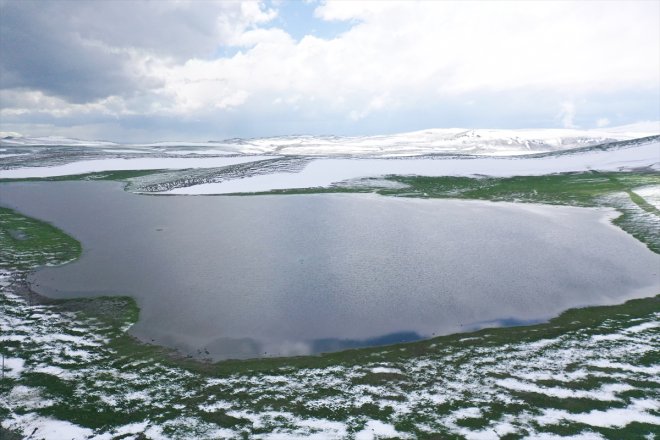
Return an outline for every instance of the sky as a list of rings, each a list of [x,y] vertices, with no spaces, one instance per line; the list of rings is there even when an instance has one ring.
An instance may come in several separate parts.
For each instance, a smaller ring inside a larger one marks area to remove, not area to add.
[[[171,140],[198,141],[297,134],[328,135],[362,135],[395,133],[430,128],[601,128],[660,119],[660,1],[483,1],[264,1],[108,0],[102,1],[0,0],[0,131],[32,136],[60,136],[128,142]]]

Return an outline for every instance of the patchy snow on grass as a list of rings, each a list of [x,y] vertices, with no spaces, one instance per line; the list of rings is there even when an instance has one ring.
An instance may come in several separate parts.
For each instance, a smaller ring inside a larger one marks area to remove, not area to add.
[[[592,341],[596,342],[600,341],[611,340],[609,341],[624,339],[626,338],[626,336],[622,334],[608,334],[604,335],[595,335],[591,337]]]
[[[564,399],[571,398],[581,398],[605,401],[610,401],[621,400],[616,394],[633,389],[632,386],[625,384],[609,384],[603,385],[600,389],[588,391],[584,390],[574,390],[557,387],[542,387],[529,382],[525,382],[510,378],[499,380],[495,382],[498,386],[516,391],[531,392]]]
[[[379,367],[372,368],[371,371],[373,373],[396,373],[400,374],[401,370],[397,368],[392,368],[379,366]]]
[[[559,424],[563,421],[571,421],[597,427],[610,428],[615,427],[622,428],[634,422],[643,423],[660,426],[660,417],[649,413],[648,411],[658,411],[660,404],[654,400],[633,400],[633,404],[625,408],[614,408],[602,411],[600,410],[594,410],[587,413],[573,413],[563,410],[549,409],[543,410],[543,415],[539,416],[536,420],[541,425]]]
[[[539,381],[545,381],[572,382],[581,380],[587,378],[591,373],[584,369],[580,369],[575,371],[556,373],[550,373],[546,371],[541,371],[513,372],[512,374],[518,378],[534,382]]]
[[[140,438],[139,435],[145,432],[149,428],[150,422],[148,421],[143,421],[145,422],[133,423],[128,424],[104,434],[95,436],[93,440],[111,440],[119,438]]]
[[[31,368],[31,372],[36,373],[40,373],[47,374],[60,377],[69,376],[68,371],[62,368],[52,365],[42,365]]]
[[[210,404],[201,405],[200,404],[199,409],[206,412],[214,412],[218,410],[222,410],[231,408],[232,406],[230,402],[222,401],[218,401]]]
[[[16,416],[15,423],[9,422],[7,423],[3,422],[3,427],[14,430],[15,426],[26,425],[30,427],[29,438],[44,440],[87,440],[93,437],[94,432],[90,429],[78,426],[69,422],[38,416],[34,414],[24,414],[26,415]]]
[[[561,342],[557,339],[543,339],[526,345],[527,349],[534,351],[543,349],[556,343]]]
[[[465,408],[455,411],[451,415],[452,418],[458,419],[473,418],[477,418],[482,416],[482,409],[475,407],[468,407],[470,408]]]
[[[35,336],[34,341],[40,343],[48,343],[59,342],[70,343],[74,345],[82,346],[87,347],[97,347],[103,345],[97,341],[89,340],[88,338],[80,336],[76,336],[68,334],[54,334],[56,335],[40,336]],[[33,317],[38,318],[36,315]]]
[[[54,404],[54,400],[46,398],[41,390],[37,388],[20,385],[12,387],[7,397],[8,404],[13,404],[26,410],[33,410],[48,407]]]
[[[660,323],[656,322],[647,322],[642,324],[641,324],[625,329],[623,332],[627,334],[633,333],[637,333],[656,328],[660,327]]]
[[[600,359],[589,362],[589,366],[633,372],[646,374],[657,377],[660,376],[660,364],[657,364],[649,366],[640,366],[617,362],[612,362],[608,360],[603,359]]]
[[[601,435],[593,432],[587,432],[574,435],[559,435],[544,433],[535,433],[531,435],[524,437],[524,440],[602,440],[606,438]]]

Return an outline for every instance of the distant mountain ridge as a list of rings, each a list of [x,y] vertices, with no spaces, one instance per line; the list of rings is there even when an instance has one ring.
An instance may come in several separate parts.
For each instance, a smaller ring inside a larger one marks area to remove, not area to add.
[[[502,156],[551,152],[647,137],[660,134],[660,122],[650,122],[606,129],[590,130],[564,129],[526,129],[516,130],[494,129],[429,129],[398,134],[366,136],[334,136],[294,135],[259,138],[235,138],[218,141],[198,142],[162,142],[129,144],[104,141],[91,141],[58,137],[36,137],[8,136],[0,138],[0,147],[47,146],[69,146],[114,149],[119,148],[134,148],[138,152],[155,152],[168,153],[176,148],[179,154],[262,154],[315,156],[356,155],[392,157],[443,154],[495,155]]]

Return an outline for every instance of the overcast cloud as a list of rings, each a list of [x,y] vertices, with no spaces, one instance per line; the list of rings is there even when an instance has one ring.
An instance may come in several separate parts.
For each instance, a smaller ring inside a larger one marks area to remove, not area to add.
[[[35,135],[61,135],[119,140],[198,139],[295,133],[366,134],[454,126],[485,127],[593,127],[660,119],[660,2],[339,2],[299,3],[285,10],[280,2],[98,1],[37,1],[0,0],[0,130]],[[320,35],[314,31],[320,23],[345,23],[342,33]],[[286,15],[297,8],[311,18],[303,24]]]

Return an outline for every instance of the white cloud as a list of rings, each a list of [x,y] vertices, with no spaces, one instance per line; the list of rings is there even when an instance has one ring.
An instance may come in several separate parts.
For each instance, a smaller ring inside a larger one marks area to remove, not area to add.
[[[356,20],[355,27],[331,41],[308,36],[297,43],[279,29],[250,30],[233,38],[237,45],[249,47],[247,51],[229,59],[190,62],[172,67],[161,75],[168,89],[177,89],[182,102],[198,99],[200,109],[216,94],[221,100],[238,89],[252,98],[235,102],[241,105],[265,95],[300,95],[333,108],[339,108],[347,115],[366,115],[386,107],[375,104],[387,95],[389,104],[412,105],[418,100],[432,98],[441,103],[444,96],[484,90],[505,90],[529,87],[548,88],[558,91],[614,90],[633,86],[656,87],[660,70],[657,57],[650,57],[649,53],[660,53],[659,41],[653,37],[658,31],[657,4],[582,3],[516,2],[511,3],[387,2],[327,2],[316,10],[317,16],[327,20]],[[210,81],[207,85],[208,94],[187,91],[182,82],[199,76],[200,74],[223,80],[228,87],[219,89]],[[635,22],[635,32],[620,32],[621,25]]]
[[[268,23],[278,15],[275,9],[265,9],[260,1],[244,1],[242,2],[214,2],[221,5],[224,3],[232,7],[219,14],[217,19],[220,41],[217,41],[232,46],[241,46],[245,45],[244,37],[246,32],[248,32],[260,24]],[[194,1],[191,6],[196,7]]]
[[[205,20],[203,47],[208,49],[221,43],[241,50],[232,56],[211,59],[183,42],[171,54],[155,48],[152,36],[139,34],[140,46],[132,47],[108,30],[98,33],[106,44],[129,55],[131,73],[153,81],[139,92],[99,102],[109,113],[127,114],[204,116],[216,111],[244,112],[247,119],[266,112],[290,112],[293,118],[337,118],[347,121],[358,121],[394,110],[413,113],[421,108],[442,108],[456,102],[472,101],[481,94],[542,92],[547,96],[577,96],[598,93],[622,93],[628,90],[659,90],[660,55],[660,2],[491,2],[325,1],[316,8],[314,16],[327,21],[344,21],[351,25],[350,29],[329,40],[308,35],[297,41],[284,30],[269,26],[277,13],[277,2],[267,8],[259,2],[231,3],[205,12],[214,15],[213,27]],[[566,127],[575,126],[575,103],[565,102],[557,119]],[[184,2],[177,6],[186,17],[198,17],[197,3]],[[39,107],[28,103],[5,111],[48,111],[53,106]],[[59,112],[68,107],[74,112],[82,109],[58,101]],[[154,3],[160,9],[176,8],[168,4]],[[170,17],[172,10],[163,10],[159,16]],[[201,41],[198,33],[189,42]],[[471,105],[472,111],[479,111],[480,105]],[[502,102],[503,108],[513,104]]]

